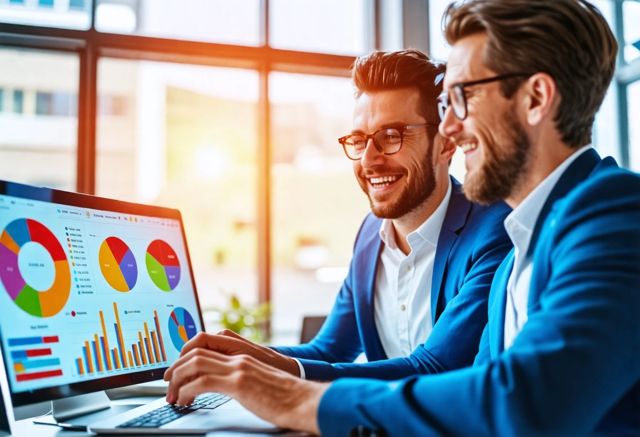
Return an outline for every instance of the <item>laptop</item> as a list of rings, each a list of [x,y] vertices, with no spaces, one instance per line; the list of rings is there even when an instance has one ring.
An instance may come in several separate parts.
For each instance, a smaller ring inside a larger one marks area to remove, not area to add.
[[[137,204],[9,182],[0,181],[0,344],[4,364],[3,379],[8,383],[6,398],[17,408],[45,401],[52,401],[53,417],[58,421],[105,410],[86,427],[94,433],[144,433],[199,434],[222,429],[237,429],[267,432],[277,430],[273,425],[260,419],[228,397],[213,392],[199,396],[191,407],[181,408],[169,405],[161,398],[123,413],[112,407],[103,390],[161,379],[165,371],[179,356],[181,348],[204,327],[182,220],[179,210]]]

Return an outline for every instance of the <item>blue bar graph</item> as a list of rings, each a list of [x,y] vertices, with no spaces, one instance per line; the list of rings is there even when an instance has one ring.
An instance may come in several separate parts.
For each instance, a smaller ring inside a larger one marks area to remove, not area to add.
[[[60,359],[56,358],[52,358],[50,359],[33,360],[22,362],[20,363],[26,371],[39,368],[53,366],[60,366]]]

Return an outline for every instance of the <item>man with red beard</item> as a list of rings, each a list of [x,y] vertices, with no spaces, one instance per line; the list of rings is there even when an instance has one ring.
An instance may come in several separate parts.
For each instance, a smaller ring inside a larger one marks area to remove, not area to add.
[[[593,121],[614,73],[618,45],[604,17],[586,0],[471,0],[451,5],[446,14],[446,38],[452,46],[441,101],[444,109],[440,132],[465,151],[468,174],[463,187],[470,199],[487,202],[503,198],[515,209],[504,222],[515,248],[497,270],[491,290],[488,322],[473,366],[437,375],[415,376],[392,382],[369,379],[344,378],[329,384],[301,380],[249,357],[232,357],[201,349],[193,367],[179,360],[168,372],[172,376],[168,399],[185,403],[204,390],[229,393],[254,412],[280,426],[329,435],[348,435],[353,430],[393,435],[640,435],[640,175],[618,168],[612,158],[601,159],[590,145]]]
[[[369,200],[372,212],[365,219],[357,236],[349,273],[338,295],[334,306],[319,334],[308,345],[266,348],[255,344],[228,330],[215,335],[203,333],[186,345],[181,355],[200,348],[232,355],[246,354],[302,378],[326,381],[345,376],[372,377],[395,379],[418,373],[438,373],[471,365],[486,321],[488,293],[495,270],[511,248],[502,223],[510,210],[501,200],[488,207],[469,202],[462,192],[461,185],[449,175],[449,163],[456,147],[436,133],[440,118],[436,99],[441,91],[445,67],[415,50],[394,52],[374,52],[355,61],[352,78],[357,90],[352,132],[339,139],[347,158],[352,160],[356,179]],[[366,354],[368,364],[352,363],[362,351]]]

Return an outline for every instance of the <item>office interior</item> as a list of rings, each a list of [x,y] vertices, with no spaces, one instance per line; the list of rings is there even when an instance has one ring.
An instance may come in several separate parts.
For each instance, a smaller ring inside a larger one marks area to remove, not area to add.
[[[257,341],[294,345],[300,340],[303,317],[327,315],[347,270],[358,225],[368,210],[368,202],[353,179],[351,162],[345,158],[336,138],[350,131],[354,90],[348,77],[354,58],[374,50],[420,49],[435,59],[447,60],[448,48],[441,33],[441,16],[450,0],[118,0],[0,0],[0,179],[179,209],[183,215],[198,293],[208,330],[216,330],[230,324]],[[640,15],[640,0],[593,0],[612,26],[620,45],[616,75],[596,119],[593,138],[600,155],[612,155],[623,166],[640,172]],[[458,151],[451,165],[452,175],[464,180],[464,163]]]

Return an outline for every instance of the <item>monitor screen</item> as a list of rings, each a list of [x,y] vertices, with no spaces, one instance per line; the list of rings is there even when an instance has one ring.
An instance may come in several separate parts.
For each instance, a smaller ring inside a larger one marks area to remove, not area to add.
[[[178,357],[183,345],[203,328],[186,242],[179,213],[175,210],[119,202],[82,195],[7,183],[0,183],[0,327],[1,344],[14,406],[161,378],[164,370]]]

